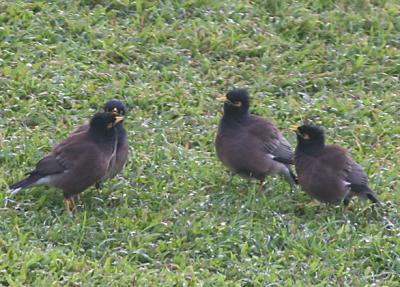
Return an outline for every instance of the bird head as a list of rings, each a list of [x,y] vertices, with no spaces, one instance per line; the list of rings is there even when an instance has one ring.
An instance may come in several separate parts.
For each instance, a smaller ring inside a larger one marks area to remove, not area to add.
[[[290,129],[296,133],[297,137],[298,144],[304,146],[313,146],[317,147],[320,146],[324,146],[325,142],[325,138],[323,130],[321,127],[309,125],[305,125],[299,126],[295,125],[290,127]]]
[[[104,111],[109,113],[113,113],[117,115],[118,116],[124,116],[126,113],[126,109],[125,105],[121,102],[117,100],[111,100],[107,101],[104,107]]]
[[[249,109],[250,100],[248,92],[246,89],[236,89],[229,92],[224,96],[219,99],[224,102],[224,112],[228,114],[235,114],[239,115],[243,114],[247,114],[247,113]]]

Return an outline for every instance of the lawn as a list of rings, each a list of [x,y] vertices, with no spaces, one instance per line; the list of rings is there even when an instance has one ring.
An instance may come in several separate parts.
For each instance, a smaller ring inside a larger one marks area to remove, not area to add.
[[[400,4],[398,0],[230,1],[128,1],[0,1],[0,286],[373,286],[400,286],[400,182],[399,177],[400,155]],[[375,190],[385,207],[374,210],[369,202],[353,200],[347,212],[341,207],[317,205],[300,189],[293,190],[281,179],[269,178],[263,195],[257,195],[258,184],[232,176],[216,158],[213,141],[223,106],[216,99],[234,87],[247,87],[252,95],[252,112],[273,120],[294,147],[295,137],[288,128],[305,120],[324,126],[329,142],[345,146],[369,174],[371,188]],[[52,146],[67,136],[76,126],[85,122],[110,98],[123,100],[130,110],[125,122],[130,144],[130,156],[123,173],[106,184],[101,195],[92,187],[82,194],[79,211],[72,217],[64,212],[62,193],[53,188],[39,187],[20,192],[6,205],[8,186],[21,179]]]

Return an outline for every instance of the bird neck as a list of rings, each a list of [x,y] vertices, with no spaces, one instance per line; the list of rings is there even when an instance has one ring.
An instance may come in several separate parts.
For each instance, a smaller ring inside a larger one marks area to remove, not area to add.
[[[222,120],[226,122],[232,122],[239,123],[244,121],[248,118],[249,114],[249,112],[248,111],[234,110],[225,110],[224,113]]]
[[[90,128],[88,134],[91,139],[97,142],[105,143],[106,142],[114,142],[117,137],[116,130],[115,128],[108,129],[104,130],[102,129],[98,129]]]
[[[296,148],[296,154],[300,152],[310,156],[317,156],[322,152],[325,147],[325,143],[323,142],[321,142],[309,144],[303,142],[299,142],[299,143]]]

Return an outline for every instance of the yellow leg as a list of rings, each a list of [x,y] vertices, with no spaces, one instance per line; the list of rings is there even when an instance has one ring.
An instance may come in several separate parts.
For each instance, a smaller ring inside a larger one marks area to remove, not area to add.
[[[258,195],[262,195],[263,194],[265,181],[260,181],[260,183],[259,188],[257,193]]]
[[[71,214],[71,200],[69,198],[65,198],[64,201],[64,207],[65,211],[69,214]]]
[[[64,207],[66,212],[70,214],[74,211],[76,207],[74,199],[74,197],[72,197],[64,199]]]
[[[321,203],[315,199],[313,199],[308,205],[312,207],[317,207],[321,206]]]

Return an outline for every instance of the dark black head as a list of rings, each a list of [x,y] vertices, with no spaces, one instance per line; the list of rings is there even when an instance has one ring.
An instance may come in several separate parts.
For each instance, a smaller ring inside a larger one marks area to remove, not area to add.
[[[299,127],[298,126],[292,127],[292,131],[296,132],[297,138],[297,143],[298,141],[297,148],[298,150],[303,151],[310,154],[314,154],[319,152],[320,150],[324,148],[325,144],[325,138],[323,130],[321,127],[309,125],[303,125]]]
[[[224,101],[224,114],[230,116],[236,116],[247,115],[248,113],[250,101],[249,95],[247,90],[245,89],[236,89],[229,92],[222,98],[220,99]]]
[[[125,116],[126,112],[126,108],[124,104],[121,102],[117,100],[110,100],[108,101],[107,101],[104,107],[104,110],[105,112],[114,113],[119,116]]]
[[[90,129],[91,131],[102,132],[107,133],[105,132],[111,131],[116,124],[123,121],[123,117],[117,115],[113,113],[105,112],[99,112],[101,113],[96,113],[92,118],[90,122]]]

